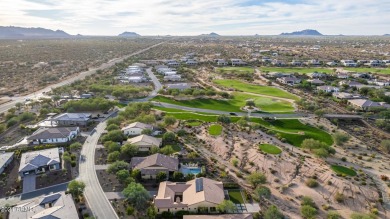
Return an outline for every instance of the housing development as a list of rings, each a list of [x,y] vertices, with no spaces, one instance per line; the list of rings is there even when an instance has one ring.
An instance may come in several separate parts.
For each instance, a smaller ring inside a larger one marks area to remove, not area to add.
[[[243,0],[131,1],[116,0],[64,1],[5,0],[0,10],[0,219],[390,219],[390,35],[382,32],[390,29],[388,10],[390,3],[380,0],[376,2],[346,0],[342,1],[294,1],[280,0],[258,1]]]

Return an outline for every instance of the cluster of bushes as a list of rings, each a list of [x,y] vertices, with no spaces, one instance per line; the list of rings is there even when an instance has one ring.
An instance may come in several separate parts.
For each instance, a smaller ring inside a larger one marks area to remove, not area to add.
[[[143,97],[147,95],[151,90],[151,88],[149,87],[137,87],[129,85],[110,85],[112,84],[107,85],[97,84],[93,84],[91,85],[90,85],[88,90],[95,93],[99,93],[107,95],[107,94],[110,95],[114,96],[119,99],[130,99],[134,98]]]
[[[331,155],[331,154],[335,154],[335,149],[323,142],[321,142],[317,140],[311,139],[306,139],[302,142],[301,147],[301,148],[308,149],[315,155],[318,157],[323,158],[325,158]]]
[[[108,110],[115,105],[115,102],[107,100],[103,98],[93,98],[89,99],[73,100],[66,102],[63,107],[67,112],[86,111],[94,111],[99,110],[106,111]]]

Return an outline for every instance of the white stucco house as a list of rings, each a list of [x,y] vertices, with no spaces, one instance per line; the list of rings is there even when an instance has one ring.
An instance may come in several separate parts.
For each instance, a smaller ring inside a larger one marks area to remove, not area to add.
[[[0,151],[0,174],[2,174],[5,169],[12,161],[14,156],[14,152],[6,152],[2,151],[1,153]]]
[[[79,127],[58,127],[54,128],[42,128],[38,130],[29,137],[27,138],[28,144],[36,145],[41,144],[45,144],[66,143],[77,137],[79,135],[80,131]]]
[[[139,122],[135,122],[126,126],[121,129],[124,134],[128,136],[130,135],[134,136],[139,135],[141,135],[143,130],[148,129],[153,130],[153,126],[152,125]]]

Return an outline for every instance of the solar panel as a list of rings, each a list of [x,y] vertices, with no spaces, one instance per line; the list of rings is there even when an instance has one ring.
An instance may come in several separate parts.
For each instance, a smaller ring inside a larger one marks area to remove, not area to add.
[[[203,190],[203,178],[198,178],[195,180],[196,188],[196,192],[204,191]]]

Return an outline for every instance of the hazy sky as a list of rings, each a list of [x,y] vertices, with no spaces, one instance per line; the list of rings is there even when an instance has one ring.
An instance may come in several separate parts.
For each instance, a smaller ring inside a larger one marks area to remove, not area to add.
[[[390,0],[254,0],[0,0],[0,26],[43,27],[53,29],[61,29],[71,34],[96,35],[116,35],[125,31],[137,32],[142,35],[195,35],[213,32],[223,35],[251,35],[255,34],[268,35],[307,29],[315,29],[324,34],[369,35],[381,35],[390,32]]]

